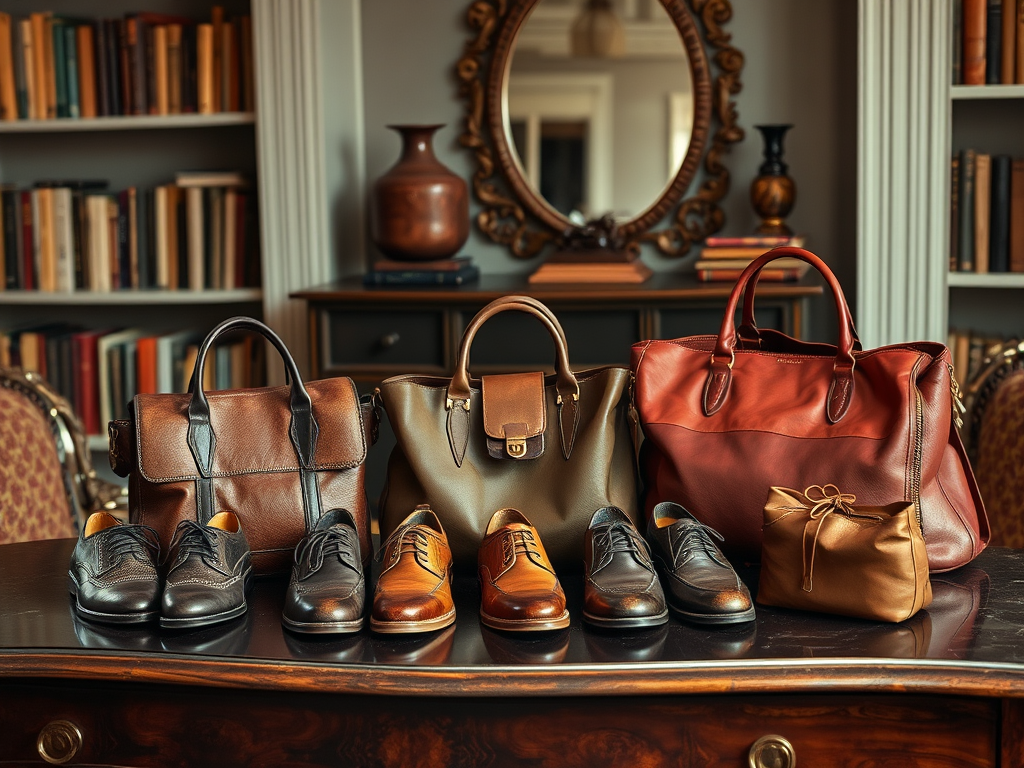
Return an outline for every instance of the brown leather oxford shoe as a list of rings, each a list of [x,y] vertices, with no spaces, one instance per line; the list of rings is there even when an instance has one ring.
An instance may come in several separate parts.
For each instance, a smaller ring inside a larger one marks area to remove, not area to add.
[[[535,528],[525,516],[517,510],[509,508],[497,511],[491,518],[478,554],[481,595],[481,623],[496,629],[516,631],[534,631],[566,628],[570,621],[564,593]]]
[[[584,589],[584,619],[592,625],[609,628],[633,628],[654,626],[668,622],[668,613],[665,597],[646,543],[629,518],[620,508],[605,507],[595,511],[584,538],[584,558],[586,578]]]
[[[428,632],[447,627],[455,622],[455,609],[451,591],[452,556],[443,527],[433,511],[427,505],[419,505],[400,525],[381,548],[383,570],[377,582],[373,603],[370,624],[372,631],[383,633],[401,633]]]

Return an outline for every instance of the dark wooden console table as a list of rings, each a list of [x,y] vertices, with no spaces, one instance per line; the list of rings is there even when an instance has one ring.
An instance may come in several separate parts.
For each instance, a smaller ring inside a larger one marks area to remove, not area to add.
[[[62,748],[58,735],[81,745],[68,764],[162,766],[234,765],[461,766],[748,766],[751,746],[763,736],[783,737],[792,745],[799,767],[813,766],[1014,766],[1024,766],[1024,551],[990,549],[971,566],[934,578],[934,606],[903,624],[887,625],[759,607],[756,623],[734,627],[698,628],[672,621],[660,629],[619,634],[597,633],[579,624],[580,574],[563,574],[574,620],[570,630],[517,638],[480,627],[473,579],[456,580],[458,621],[454,628],[419,638],[373,636],[367,632],[344,638],[303,638],[284,632],[279,620],[285,581],[258,581],[247,616],[220,627],[177,634],[150,628],[118,629],[77,622],[70,609],[65,581],[72,540],[0,546],[0,764],[40,764],[39,736],[54,755]],[[754,765],[787,765],[766,759]]]
[[[717,333],[732,283],[699,283],[691,274],[657,274],[642,285],[529,286],[524,276],[484,275],[478,283],[455,287],[366,287],[358,277],[290,294],[309,303],[312,372],[314,377],[345,375],[370,386],[391,375],[411,373],[451,374],[464,327],[478,310],[497,297],[524,293],[542,300],[556,313],[565,330],[572,364],[581,368],[607,364],[628,364],[631,344],[646,339]],[[552,363],[551,346],[541,325],[512,312],[495,318],[480,331],[473,352],[474,372],[546,367]],[[805,335],[806,301],[823,290],[817,283],[765,283],[758,287],[757,321],[761,326],[777,328],[797,337]]]

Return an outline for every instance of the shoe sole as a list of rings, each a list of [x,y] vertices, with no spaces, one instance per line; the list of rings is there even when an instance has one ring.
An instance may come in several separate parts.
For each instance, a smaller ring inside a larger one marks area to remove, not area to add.
[[[651,627],[666,624],[669,618],[669,613],[667,609],[660,614],[652,616],[630,617],[611,618],[598,616],[583,612],[584,620],[595,627],[620,629]]]
[[[567,628],[570,624],[570,618],[568,610],[564,611],[562,615],[554,619],[536,619],[514,620],[497,618],[489,615],[480,609],[480,622],[491,628],[507,631],[546,631]]]
[[[383,621],[370,617],[370,630],[378,633],[385,634],[424,633],[444,628],[454,624],[456,617],[454,606],[449,612],[440,617],[434,619],[411,622],[403,622]]]
[[[93,611],[82,606],[79,599],[78,583],[69,571],[68,576],[68,589],[74,600],[74,612],[82,619],[96,622],[114,624],[135,624],[152,622],[159,617],[159,610],[139,613],[120,613],[116,614]]]
[[[296,622],[282,615],[282,624],[291,631],[308,634],[342,634],[359,632],[365,624],[364,618],[342,622]]]
[[[738,613],[726,614],[706,614],[689,612],[669,604],[669,609],[683,620],[691,623],[707,625],[717,625],[739,623],[743,623],[755,620],[755,610],[753,606],[746,611]]]
[[[158,623],[162,628],[175,629],[191,628],[210,625],[224,622],[242,615],[247,611],[247,601],[245,597],[251,589],[253,577],[251,566],[243,575],[243,601],[239,606],[217,614],[180,618],[167,617],[161,616]]]

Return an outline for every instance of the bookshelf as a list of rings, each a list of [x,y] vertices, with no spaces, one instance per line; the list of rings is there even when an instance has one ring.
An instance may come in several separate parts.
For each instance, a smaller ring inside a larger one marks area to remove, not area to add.
[[[65,118],[49,120],[34,120],[0,121],[0,134],[25,133],[57,133],[103,131],[130,131],[152,129],[167,129],[210,128],[222,126],[250,125],[255,123],[255,114],[251,112],[232,113],[161,115],[139,115],[86,118]]]
[[[858,265],[857,321],[867,347],[925,338],[946,343],[951,329],[974,331],[981,335],[1024,335],[1024,275],[1010,273],[982,274],[949,272],[951,159],[960,149],[973,148],[992,155],[1003,154],[1024,159],[1024,85],[953,85],[952,78],[954,21],[952,0],[932,3],[896,4],[861,3],[859,12]]]

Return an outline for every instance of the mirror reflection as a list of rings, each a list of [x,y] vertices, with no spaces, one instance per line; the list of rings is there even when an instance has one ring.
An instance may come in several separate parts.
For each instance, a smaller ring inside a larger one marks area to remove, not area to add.
[[[691,68],[679,32],[659,0],[539,0],[521,28],[515,42],[506,81],[505,125],[523,175],[548,205],[576,226],[610,213],[618,220],[634,219],[656,201],[675,176],[685,156],[692,132],[694,103]]]

